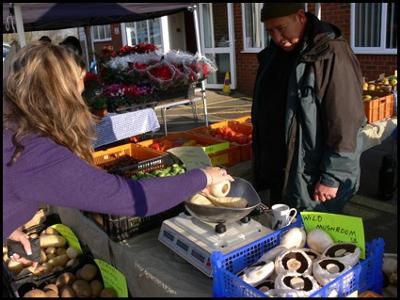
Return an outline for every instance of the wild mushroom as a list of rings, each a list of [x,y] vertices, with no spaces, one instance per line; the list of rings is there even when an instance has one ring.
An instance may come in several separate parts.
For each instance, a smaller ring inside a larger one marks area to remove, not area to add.
[[[259,290],[264,293],[264,294],[270,290],[274,289],[274,280],[263,280],[254,287]]]
[[[324,231],[319,229],[315,229],[310,231],[309,231],[307,235],[307,246],[311,249],[321,254],[326,249],[330,246],[334,244],[334,242],[330,235]]]
[[[274,271],[274,262],[272,261],[259,261],[249,267],[246,268],[237,274],[242,280],[249,284],[254,286],[260,283],[264,280],[268,278]]]
[[[294,248],[302,248],[305,246],[306,238],[306,233],[303,228],[296,227],[289,229],[286,233],[285,232],[281,238],[280,245],[286,247],[287,249]]]
[[[291,272],[279,274],[275,281],[275,291],[283,290],[284,294],[279,296],[287,296],[288,293],[292,293],[293,296],[302,297],[307,297],[314,292],[320,288],[317,282],[311,275],[301,274]]]
[[[320,253],[317,252],[317,251],[307,248],[300,248],[302,249],[298,249],[304,251],[309,257],[311,260],[313,262],[320,258]]]
[[[361,252],[360,248],[356,245],[351,243],[339,243],[329,247],[323,252],[323,256],[328,258],[332,258],[336,259],[340,261],[346,265],[353,266],[358,263],[360,256],[360,252]]]
[[[317,282],[322,286],[333,280],[337,277],[351,268],[351,266],[343,263],[337,259],[331,258],[322,258],[313,263],[313,275]]]
[[[289,249],[283,253],[278,256],[275,261],[275,270],[277,274],[286,273],[288,272],[302,274],[311,274],[312,268],[312,261],[310,257],[302,250],[298,249]]]
[[[274,261],[278,255],[288,250],[286,247],[279,245],[269,250],[258,259],[258,261],[270,261],[268,260]]]

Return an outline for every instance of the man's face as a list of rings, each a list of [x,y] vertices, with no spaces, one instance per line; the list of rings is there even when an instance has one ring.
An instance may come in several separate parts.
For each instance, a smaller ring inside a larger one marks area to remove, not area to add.
[[[297,13],[287,16],[271,19],[264,22],[265,28],[267,30],[275,44],[282,48],[283,50],[288,52],[293,50],[297,44],[301,41],[304,31],[306,22],[306,18],[305,14],[303,10],[299,10]]]

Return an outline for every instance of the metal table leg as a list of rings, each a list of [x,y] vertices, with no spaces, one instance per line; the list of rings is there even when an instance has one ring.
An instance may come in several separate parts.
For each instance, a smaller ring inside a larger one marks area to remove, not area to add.
[[[167,122],[166,109],[168,108],[162,108],[161,111],[162,116],[164,123],[164,130],[166,136],[167,134]]]
[[[207,101],[206,97],[205,92],[204,90],[201,91],[202,97],[204,111],[205,121],[206,126],[208,126],[208,120],[207,105]]]

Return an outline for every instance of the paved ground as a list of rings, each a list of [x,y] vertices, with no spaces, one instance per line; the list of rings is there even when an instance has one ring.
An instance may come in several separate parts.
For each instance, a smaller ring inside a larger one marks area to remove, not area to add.
[[[371,148],[363,153],[361,159],[361,175],[360,188],[358,193],[345,207],[344,214],[362,217],[364,222],[366,236],[366,240],[368,241],[377,237],[383,237],[385,241],[385,252],[392,253],[397,253],[397,190],[391,200],[387,201],[380,200],[377,195],[378,187],[378,179],[379,169],[382,159],[385,154],[393,154],[394,141],[390,139],[386,139],[381,145]],[[210,123],[241,117],[246,115],[250,115],[251,107],[251,98],[238,93],[232,93],[230,96],[224,95],[220,92],[211,91],[207,91],[208,114]],[[191,105],[185,105],[172,108],[167,111],[168,132],[182,131],[201,126],[204,126],[203,105],[199,101],[197,107],[199,115],[199,122],[194,120]],[[243,177],[250,176],[249,164],[243,164],[236,167],[234,171],[236,171],[240,174],[244,174]],[[156,111],[161,125],[163,123],[160,112]],[[160,130],[156,135],[164,135],[163,125]]]

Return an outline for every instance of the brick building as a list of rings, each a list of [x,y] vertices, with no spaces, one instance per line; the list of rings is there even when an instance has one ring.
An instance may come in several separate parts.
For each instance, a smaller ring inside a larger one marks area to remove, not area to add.
[[[202,49],[202,53],[215,62],[219,70],[216,74],[208,78],[207,87],[221,89],[223,84],[225,73],[229,70],[231,77],[231,88],[251,96],[253,89],[258,64],[256,56],[268,43],[268,37],[259,18],[262,3],[199,3],[199,17]],[[343,35],[350,44],[361,65],[362,71],[367,80],[375,80],[381,73],[392,74],[397,67],[397,5],[392,3],[307,3],[305,9],[320,16],[321,20],[332,23],[339,27]],[[124,24],[116,24],[93,27],[95,39],[92,46],[99,53],[102,46],[111,44],[118,49],[124,44],[133,44],[143,41],[155,43],[165,51],[172,49],[178,49],[191,52],[196,52],[193,17],[190,12],[182,12],[178,14],[167,16],[158,19]]]

